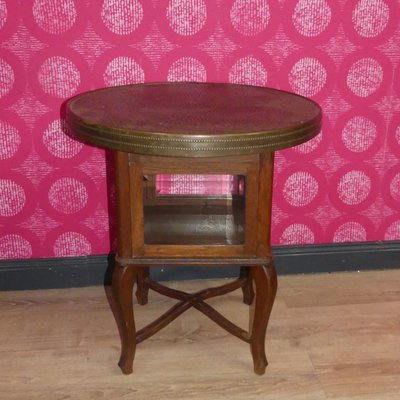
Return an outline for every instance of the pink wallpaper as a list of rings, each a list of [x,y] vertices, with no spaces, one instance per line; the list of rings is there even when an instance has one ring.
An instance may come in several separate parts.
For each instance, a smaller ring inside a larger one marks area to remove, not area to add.
[[[315,99],[322,105],[325,115],[322,135],[307,144],[277,153],[274,199],[273,245],[400,239],[400,64],[399,2],[394,0],[63,0],[0,0],[0,258],[52,257],[108,253],[115,237],[109,234],[111,204],[107,196],[106,158],[104,151],[72,141],[64,132],[64,122],[60,117],[60,108],[65,99],[84,91],[104,86],[153,81],[211,81],[244,83],[286,89]]]

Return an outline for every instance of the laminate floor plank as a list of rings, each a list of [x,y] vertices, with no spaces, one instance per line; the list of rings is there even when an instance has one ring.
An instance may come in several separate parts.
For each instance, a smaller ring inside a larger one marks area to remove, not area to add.
[[[163,330],[138,346],[132,375],[123,376],[117,366],[120,346],[118,333],[108,299],[109,291],[101,287],[36,291],[0,292],[0,400],[129,399],[214,399],[225,399],[364,400],[400,400],[400,270],[359,273],[346,273],[280,277],[278,292],[267,335],[267,354],[269,365],[265,375],[260,377],[253,373],[249,346],[228,334],[199,312],[191,309]],[[248,307],[242,304],[240,290],[208,302],[240,326],[247,329],[248,321]],[[135,305],[136,318],[138,327],[146,325],[176,302],[151,292],[148,306]],[[222,280],[171,282],[170,286],[191,292],[208,286],[221,284]]]

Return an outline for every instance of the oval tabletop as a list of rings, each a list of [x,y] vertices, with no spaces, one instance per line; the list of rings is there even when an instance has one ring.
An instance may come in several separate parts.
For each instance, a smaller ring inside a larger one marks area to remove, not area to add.
[[[314,101],[295,94],[274,89],[243,85],[216,83],[155,83],[113,87],[86,92],[71,99],[67,105],[67,122],[75,137],[101,147],[133,153],[165,156],[204,157],[248,154],[281,149],[294,146],[307,141],[319,133],[321,125],[321,109]]]

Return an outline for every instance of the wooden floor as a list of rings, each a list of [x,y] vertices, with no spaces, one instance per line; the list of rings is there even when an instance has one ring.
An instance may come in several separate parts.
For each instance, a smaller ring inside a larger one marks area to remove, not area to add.
[[[104,287],[73,289],[0,293],[0,400],[123,399],[209,399],[213,400],[254,399],[303,399],[400,400],[400,270],[378,272],[344,273],[281,277],[267,337],[267,355],[269,362],[266,374],[260,377],[253,374],[250,352],[247,344],[227,334],[193,308],[155,336],[138,346],[133,375],[123,376],[116,364],[119,356],[119,338]],[[247,323],[248,308],[241,303],[240,291],[209,302],[245,328]],[[136,306],[139,328],[174,303],[151,292],[149,306]],[[196,290],[205,286],[217,284],[221,281],[194,281],[170,284],[181,289]]]

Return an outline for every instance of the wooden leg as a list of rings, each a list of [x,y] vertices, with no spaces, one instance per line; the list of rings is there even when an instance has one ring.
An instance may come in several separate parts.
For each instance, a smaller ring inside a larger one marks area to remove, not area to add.
[[[240,278],[245,279],[246,279],[246,283],[245,284],[242,288],[243,296],[243,302],[248,305],[251,305],[253,301],[254,297],[254,292],[252,283],[252,279],[250,273],[250,268],[248,267],[240,267]]]
[[[148,298],[149,286],[147,281],[149,277],[149,267],[139,267],[138,270],[137,281],[137,285],[136,296],[139,304],[142,305],[146,305],[148,302]]]
[[[112,282],[112,291],[116,309],[115,310],[115,317],[119,329],[121,341],[121,355],[119,365],[124,374],[128,374],[132,373],[133,367],[133,362],[135,354],[136,342],[136,334],[133,310],[133,304],[132,300],[133,292],[133,286],[137,272],[137,268],[130,266],[122,266],[116,263],[113,273]]]
[[[265,339],[267,326],[277,290],[277,277],[273,261],[265,266],[251,267],[251,275],[253,279],[255,287],[255,298],[251,308],[250,319],[250,343],[255,373],[261,375],[265,373],[266,366],[268,365],[265,353]]]

